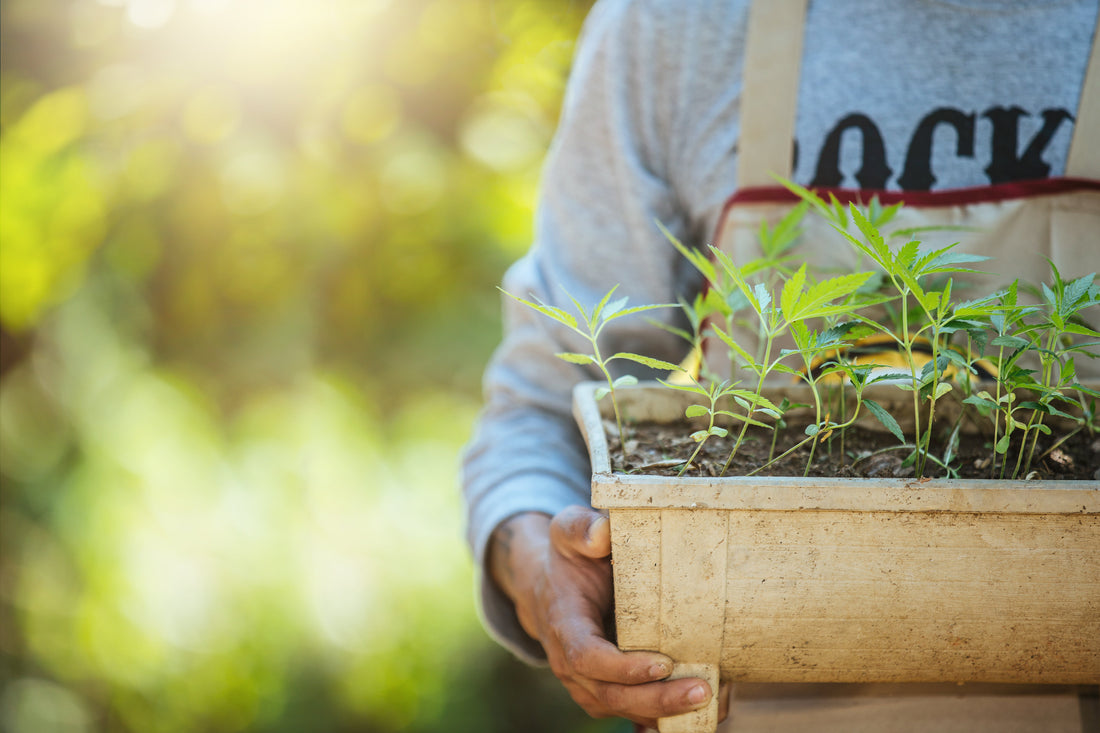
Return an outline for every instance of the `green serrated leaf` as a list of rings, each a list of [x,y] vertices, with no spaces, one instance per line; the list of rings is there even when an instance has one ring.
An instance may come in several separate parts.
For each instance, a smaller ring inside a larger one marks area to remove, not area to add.
[[[589,364],[596,363],[595,357],[586,354],[567,352],[561,352],[554,355],[557,356],[556,357],[565,361],[576,364]]]
[[[784,283],[780,296],[780,306],[788,320],[796,320],[796,316],[793,315],[795,310],[795,305],[799,298],[805,285],[807,264],[803,263],[801,267]]]
[[[905,436],[900,426],[895,418],[886,409],[876,402],[870,399],[864,399],[863,403],[882,425],[888,429],[900,442],[905,443]]]
[[[593,317],[596,320],[608,320],[612,319],[625,308],[629,301],[628,297],[625,296],[609,303],[604,307],[598,310]]]
[[[652,304],[636,306],[620,310],[610,315],[605,315],[604,322],[620,318],[638,313],[656,309],[676,307],[676,304],[660,303],[662,304]]]
[[[719,338],[724,343],[745,363],[750,365],[756,363],[755,359],[728,334],[722,328],[712,324],[711,329]]]
[[[1002,335],[992,339],[989,343],[990,346],[1014,349],[1026,348],[1030,345],[1028,341],[1019,337],[1008,335]]]
[[[989,409],[994,410],[998,409],[998,404],[992,400],[983,398],[978,395],[971,395],[962,400],[962,402]]]
[[[606,360],[609,361],[616,359],[622,359],[631,361],[656,369],[672,371],[679,371],[681,366],[666,361],[646,356],[627,352],[618,352]]]
[[[515,295],[505,290],[498,288],[504,294],[532,309],[574,330],[578,330],[578,322],[574,316],[559,308],[546,305],[541,302],[537,303]]]

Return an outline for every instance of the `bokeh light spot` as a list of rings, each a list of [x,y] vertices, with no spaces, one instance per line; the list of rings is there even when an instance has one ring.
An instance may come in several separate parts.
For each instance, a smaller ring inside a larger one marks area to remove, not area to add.
[[[8,683],[0,697],[0,721],[4,730],[10,733],[86,733],[91,731],[91,716],[81,698],[61,685],[42,679],[23,677]]]
[[[128,20],[139,28],[148,29],[155,29],[166,25],[173,17],[175,10],[175,0],[127,0],[126,12]]]
[[[278,202],[284,191],[286,174],[283,161],[278,151],[266,144],[257,141],[242,145],[229,153],[220,170],[223,201],[231,211],[244,215],[258,214],[270,209]]]
[[[447,186],[447,168],[441,151],[426,136],[411,136],[389,150],[390,155],[381,168],[380,179],[382,199],[385,205],[393,214],[406,215],[421,213],[429,209],[439,201]]]
[[[548,132],[539,130],[530,113],[526,113],[506,98],[498,96],[482,100],[464,121],[460,135],[460,140],[464,151],[473,158],[493,169],[502,172],[516,171],[525,168],[540,159],[548,141]]]
[[[183,115],[183,127],[189,138],[197,142],[207,144],[217,143],[230,135],[238,126],[241,112],[236,98],[226,89],[213,86],[209,86],[195,93],[186,104]]]
[[[401,119],[401,103],[399,98],[391,88],[385,85],[376,84],[361,87],[352,92],[345,104],[341,118],[343,132],[348,139],[361,144],[368,144],[376,142],[391,134],[397,127]]]

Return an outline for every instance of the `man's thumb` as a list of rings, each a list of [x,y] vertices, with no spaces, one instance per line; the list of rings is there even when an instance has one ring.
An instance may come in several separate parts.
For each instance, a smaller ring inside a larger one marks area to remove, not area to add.
[[[608,518],[600,513],[584,507],[569,507],[555,516],[551,526],[552,538],[561,551],[593,558],[607,557],[611,551],[610,528]]]

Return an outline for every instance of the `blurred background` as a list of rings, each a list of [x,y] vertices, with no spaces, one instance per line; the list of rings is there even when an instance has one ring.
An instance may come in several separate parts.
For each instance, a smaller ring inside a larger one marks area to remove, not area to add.
[[[477,622],[456,477],[458,455],[479,405],[479,374],[499,334],[497,283],[505,267],[528,247],[538,170],[556,120],[575,38],[590,3],[559,0],[1,0],[0,5],[0,373],[0,729],[8,733],[345,732],[620,731],[614,722],[589,721],[546,672],[528,670],[490,642]]]

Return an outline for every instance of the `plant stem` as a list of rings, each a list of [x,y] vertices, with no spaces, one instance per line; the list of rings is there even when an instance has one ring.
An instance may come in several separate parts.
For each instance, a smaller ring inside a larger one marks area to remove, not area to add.
[[[763,390],[765,378],[768,372],[768,366],[775,334],[765,330],[768,334],[766,341],[763,359],[761,365],[760,373],[754,398],[750,403],[747,417],[751,419],[754,415],[759,396]],[[720,476],[724,476],[728,469],[734,456],[743,442],[749,426],[749,421],[744,422],[736,440],[723,466]]]
[[[813,440],[804,470],[803,477],[808,476],[810,468],[812,464],[821,431],[821,411],[820,396],[815,381],[811,375],[808,381],[814,400],[815,406],[815,424],[818,428],[812,436]]]
[[[590,339],[593,349],[593,353],[596,363],[603,373],[607,381],[620,442],[620,449],[625,468],[628,457],[626,446],[626,441],[622,425],[621,414],[618,404],[616,391],[614,385],[614,381],[601,356],[597,342],[597,338],[593,335]]]

